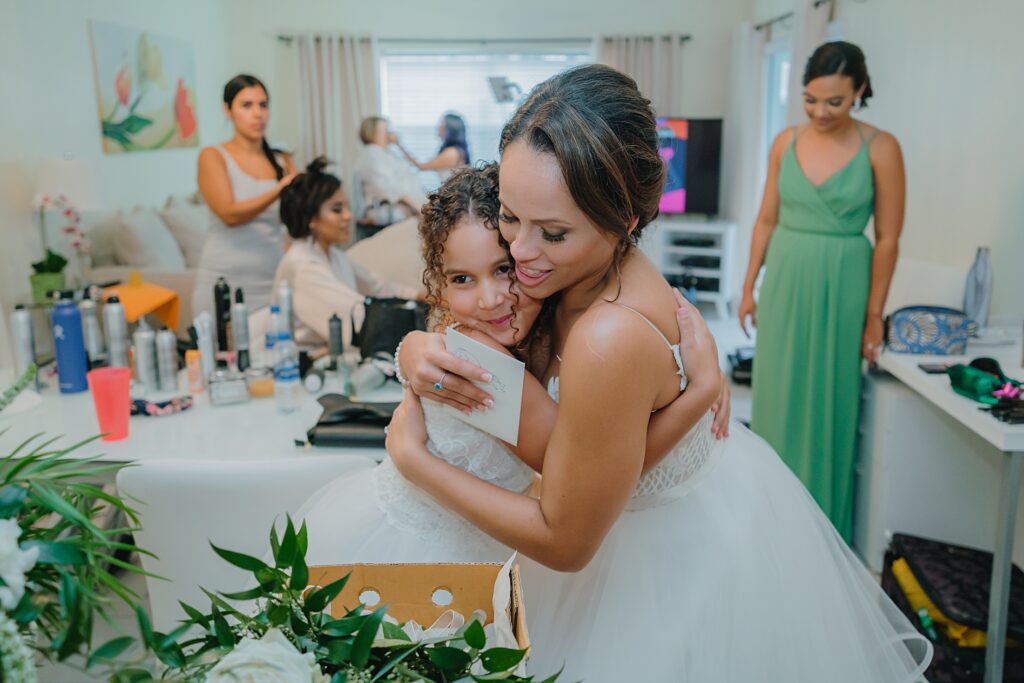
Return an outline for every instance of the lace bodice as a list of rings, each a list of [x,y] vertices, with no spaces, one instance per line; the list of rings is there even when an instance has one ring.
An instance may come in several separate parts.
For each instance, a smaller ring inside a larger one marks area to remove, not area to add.
[[[428,436],[427,449],[436,456],[481,479],[511,491],[521,492],[530,487],[536,474],[521,461],[497,438],[463,422],[443,406],[431,401],[424,401],[423,406]],[[400,474],[390,459],[386,458],[375,470],[375,478],[378,504],[394,526],[449,544],[497,544],[466,521],[442,507],[427,494],[413,485]]]
[[[627,506],[626,510],[634,510],[657,506],[684,496],[710,468],[713,455],[718,451],[716,442],[711,432],[713,413],[708,411],[660,463],[641,477]],[[559,386],[558,377],[553,377],[548,384],[548,392],[555,401],[559,401]]]

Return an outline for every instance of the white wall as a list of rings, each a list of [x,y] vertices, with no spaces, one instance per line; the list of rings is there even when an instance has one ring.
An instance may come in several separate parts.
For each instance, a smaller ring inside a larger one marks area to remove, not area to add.
[[[591,37],[599,33],[691,33],[693,38],[684,49],[684,115],[692,117],[719,117],[725,114],[730,32],[734,25],[748,16],[750,0],[634,0],[627,5],[620,0],[522,0],[516,3],[451,0],[443,4],[397,0],[304,0],[287,4],[273,0],[226,0],[227,18],[230,29],[230,58],[233,69],[252,73],[266,80],[272,96],[272,121],[267,135],[273,140],[293,144],[298,135],[293,103],[296,93],[296,50],[275,40],[278,33],[329,31],[401,38],[542,38]]]
[[[88,22],[97,19],[139,28],[191,41],[195,51],[197,86],[195,98],[202,145],[223,138],[226,133],[220,106],[220,92],[227,75],[224,11],[222,3],[203,0],[177,0],[170,2],[119,0],[6,0],[0,6],[0,90],[4,96],[4,125],[0,127],[0,300],[5,318],[14,302],[28,297],[29,262],[39,259],[40,246],[30,204],[34,192],[36,167],[41,159],[66,155],[87,160],[96,171],[100,191],[111,207],[161,203],[171,193],[194,192],[197,149],[156,151],[117,155],[102,154]],[[0,335],[0,365],[4,365],[4,353],[5,335]]]
[[[875,97],[860,117],[896,135],[902,146],[908,174],[907,211],[901,247],[902,257],[958,268],[965,274],[978,245],[991,245],[996,283],[992,313],[1024,317],[1024,170],[1024,131],[1018,117],[1024,106],[1024,91],[1019,87],[1024,77],[1024,52],[1019,47],[1024,5],[1018,0],[925,0],[871,1],[837,0],[835,11],[846,39],[861,46],[867,56]],[[771,18],[791,9],[793,0],[755,0],[754,21]]]

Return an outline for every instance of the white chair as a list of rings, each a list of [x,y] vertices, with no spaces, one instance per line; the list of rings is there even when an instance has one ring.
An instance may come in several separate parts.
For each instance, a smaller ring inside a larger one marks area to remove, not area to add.
[[[156,559],[142,554],[142,567],[168,580],[146,578],[154,628],[166,632],[175,628],[184,616],[179,599],[206,612],[210,604],[200,587],[215,591],[240,591],[252,580],[252,575],[232,566],[215,554],[209,544],[262,558],[269,553],[269,530],[276,519],[280,531],[286,513],[293,514],[318,488],[347,471],[375,465],[371,460],[354,455],[350,458],[305,456],[285,460],[259,461],[168,460],[148,462],[119,471],[116,482],[120,494],[137,500],[130,501],[140,514],[142,530],[135,534],[136,545],[157,555]]]

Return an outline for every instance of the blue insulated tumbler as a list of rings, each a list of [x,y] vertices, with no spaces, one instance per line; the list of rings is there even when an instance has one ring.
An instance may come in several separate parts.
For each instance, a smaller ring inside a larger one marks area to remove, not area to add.
[[[73,301],[57,301],[52,313],[52,328],[60,391],[64,393],[75,393],[86,391],[88,387],[86,378],[87,360],[84,343],[81,314]]]

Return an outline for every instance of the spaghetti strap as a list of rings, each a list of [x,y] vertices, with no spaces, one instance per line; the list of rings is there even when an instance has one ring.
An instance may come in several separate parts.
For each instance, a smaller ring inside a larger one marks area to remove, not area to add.
[[[670,349],[679,346],[671,343],[656,325],[645,316],[637,310],[627,305],[615,302],[608,302],[632,312],[638,316],[652,328]]]
[[[670,350],[677,367],[677,373],[680,378],[679,391],[682,392],[688,386],[688,379],[686,375],[683,360],[681,354],[680,344],[672,344],[655,324],[639,311],[627,305],[615,302],[607,302],[630,311],[638,316],[654,330]]]

